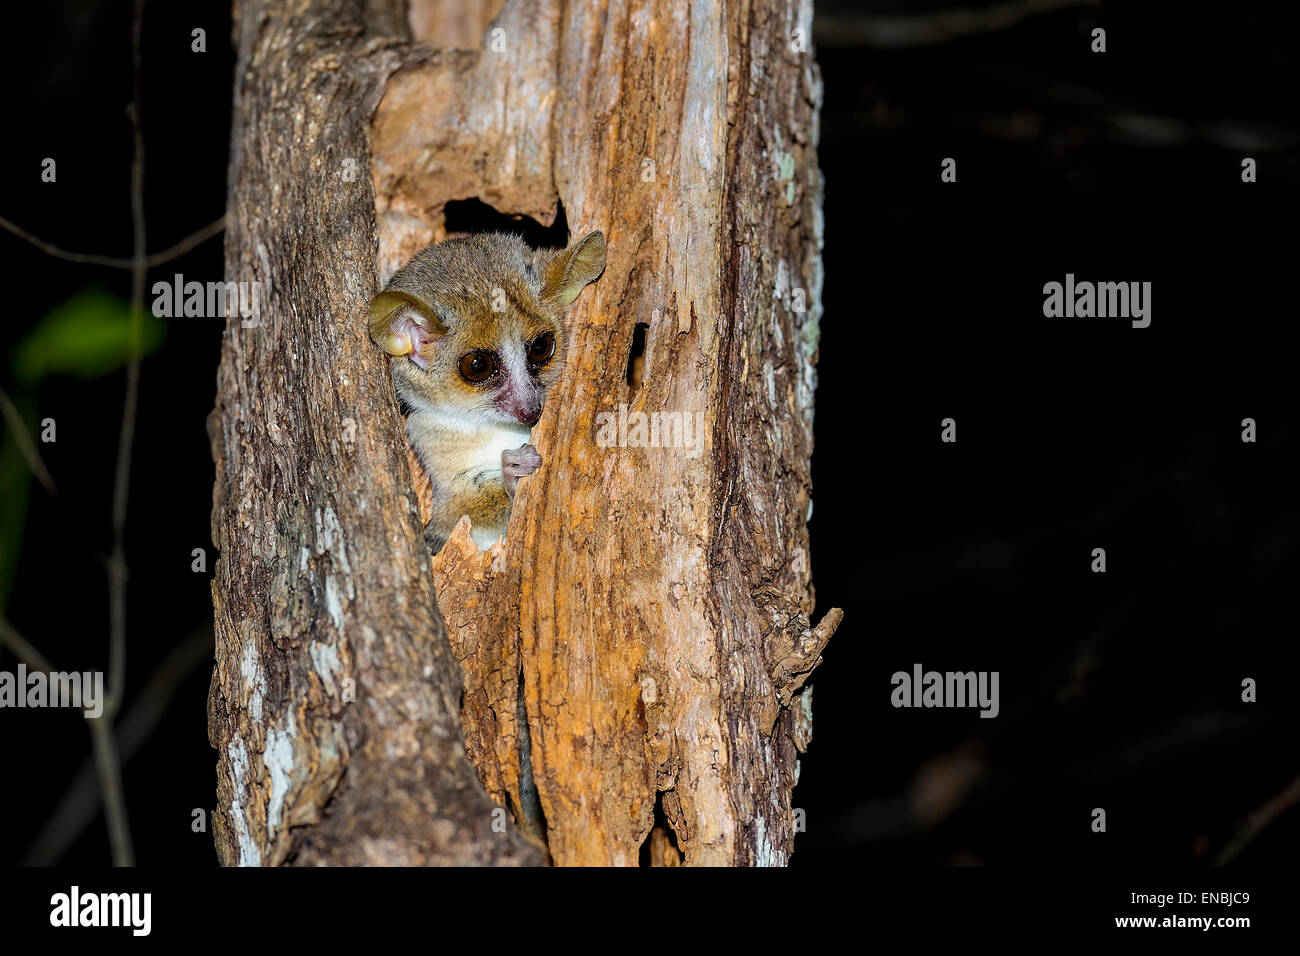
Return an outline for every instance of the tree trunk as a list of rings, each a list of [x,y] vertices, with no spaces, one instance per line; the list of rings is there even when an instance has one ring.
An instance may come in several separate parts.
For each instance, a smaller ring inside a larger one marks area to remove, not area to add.
[[[260,316],[228,323],[214,415],[217,666],[210,699],[210,739],[219,752],[216,842],[223,863],[476,863],[655,864],[784,864],[797,831],[790,798],[812,727],[807,678],[841,615],[832,610],[815,629],[806,527],[820,297],[821,181],[815,154],[820,83],[808,44],[812,7],[778,2],[602,5],[566,0],[506,1],[475,51],[415,47],[400,3],[320,1],[293,6],[268,1],[241,3],[226,278],[263,283]],[[431,562],[420,537],[429,488],[407,450],[385,355],[366,338],[367,299],[418,247],[446,235],[445,204],[468,197],[551,224],[561,203],[575,235],[603,228],[608,242],[607,270],[574,306],[567,366],[533,435],[544,465],[519,486],[507,539],[480,553],[463,526]],[[525,740],[545,822],[545,850],[503,820],[522,806],[520,740]],[[420,3],[408,18],[433,42],[447,19]],[[475,4],[468,22],[487,22],[491,5]],[[643,436],[637,413],[662,416]],[[529,735],[517,720],[521,692]]]

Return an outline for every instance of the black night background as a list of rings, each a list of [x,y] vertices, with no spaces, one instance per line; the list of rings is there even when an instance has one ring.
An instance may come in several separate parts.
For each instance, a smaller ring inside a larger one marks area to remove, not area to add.
[[[1072,3],[999,30],[937,42],[887,43],[867,28],[885,13],[922,17],[932,4],[820,2],[814,43],[826,86],[819,154],[826,181],[824,306],[816,404],[812,562],[819,612],[837,605],[847,614],[814,677],[814,735],[793,800],[807,815],[794,866],[887,871],[901,865],[985,865],[1015,868],[1293,864],[1300,841],[1295,580],[1300,569],[1300,413],[1295,394],[1295,229],[1300,206],[1300,127],[1295,98],[1300,19],[1291,4]],[[193,810],[213,808],[216,753],[208,746],[205,711],[211,668],[212,460],[206,433],[224,324],[212,319],[169,319],[143,366],[127,540],[130,575],[124,781],[137,862],[143,867],[214,867],[212,834],[191,832]],[[0,335],[0,384],[30,428],[53,417],[58,441],[39,446],[58,498],[30,477],[7,423],[0,458],[0,611],[59,668],[103,668],[107,662],[109,518],[124,376],[109,343],[62,368],[30,335],[52,311],[124,309],[129,272],[57,259],[9,232],[0,232],[8,304]],[[130,4],[114,0],[15,5],[4,74],[9,136],[0,156],[0,216],[64,250],[130,256]],[[163,249],[220,217],[225,209],[233,62],[228,4],[149,2],[144,29],[145,198],[150,250]],[[100,866],[109,858],[84,722],[74,711],[4,711],[4,862]],[[918,663],[937,670],[999,671],[1001,714],[892,708],[890,675]],[[1078,279],[1152,282],[1152,324],[1043,318],[1044,283]],[[220,237],[149,274],[222,278]],[[1089,32],[1106,27],[1109,52],[1089,53]],[[940,183],[942,158],[958,159],[958,182]],[[1106,548],[1108,573],[1089,572],[1093,547]],[[958,444],[938,441],[945,417],[957,419]],[[1107,809],[1108,833],[1090,832],[1092,808]],[[44,157],[57,159],[57,185],[39,181]],[[190,52],[193,28],[207,29],[208,53]],[[1258,160],[1258,183],[1240,181],[1245,156]],[[1241,702],[1241,681],[1258,681],[1258,703]],[[1241,442],[1243,418],[1258,422],[1258,442]],[[191,571],[193,549],[208,550],[208,572]]]

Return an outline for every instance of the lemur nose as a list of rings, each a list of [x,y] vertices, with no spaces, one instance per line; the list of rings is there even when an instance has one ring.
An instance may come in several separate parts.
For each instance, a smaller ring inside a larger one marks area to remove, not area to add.
[[[539,407],[534,410],[526,417],[522,419],[523,423],[527,424],[530,428],[536,425],[540,418],[541,414],[541,408]]]

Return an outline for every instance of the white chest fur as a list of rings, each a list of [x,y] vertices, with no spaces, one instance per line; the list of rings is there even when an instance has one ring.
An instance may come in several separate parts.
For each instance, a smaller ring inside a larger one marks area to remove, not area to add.
[[[407,419],[407,432],[420,457],[431,465],[435,496],[443,492],[439,487],[439,471],[443,472],[443,481],[452,481],[452,474],[477,486],[484,481],[501,481],[502,452],[517,449],[529,441],[531,428],[522,424],[492,424],[450,416],[438,409],[416,402]],[[470,535],[481,549],[486,549],[506,530],[503,522],[498,526],[475,522]]]
[[[502,467],[501,455],[503,451],[516,449],[529,441],[530,429],[526,426],[494,426],[475,436],[476,444],[475,467],[489,469],[499,473]],[[484,525],[473,525],[471,529],[471,537],[481,550],[489,548],[500,536],[505,534],[506,528],[504,524],[499,527]]]
[[[499,471],[501,467],[501,455],[503,451],[516,449],[529,441],[530,429],[522,424],[517,426],[490,426],[473,436],[477,446],[477,453],[475,457],[475,464],[481,467],[490,467]]]

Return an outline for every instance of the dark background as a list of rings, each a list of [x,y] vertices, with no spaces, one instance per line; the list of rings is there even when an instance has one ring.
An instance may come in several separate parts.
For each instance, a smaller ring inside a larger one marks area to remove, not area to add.
[[[795,796],[809,827],[796,846],[796,865],[1203,863],[1226,852],[1240,824],[1300,775],[1295,704],[1298,444],[1291,333],[1300,169],[1295,69],[1299,14],[1275,3],[1079,5],[951,42],[881,49],[844,27],[884,13],[923,14],[931,4],[821,2],[816,40],[826,88],[820,157],[826,180],[825,281],[814,462],[813,568],[819,606],[847,611],[815,677],[814,737]],[[64,1],[15,9],[14,45],[3,66],[9,113],[0,214],[66,250],[130,255],[129,3]],[[213,406],[221,322],[168,320],[166,345],[144,362],[131,494],[128,709],[172,649],[211,622],[209,575],[190,571],[192,548],[208,548],[213,470],[203,421]],[[110,498],[124,375],[48,378],[30,398],[36,417],[58,421],[58,442],[40,447],[61,494],[56,502],[33,484],[6,617],[60,668],[105,667]],[[162,250],[224,212],[233,62],[226,3],[153,1],[146,6],[144,108],[149,249]],[[215,755],[206,742],[207,663],[174,684],[164,718],[123,771],[137,859],[142,866],[213,866],[211,835],[190,832],[192,810],[213,805]],[[28,860],[35,840],[90,751],[82,719],[71,711],[3,711],[5,862]],[[54,305],[89,286],[128,296],[129,273],[59,261],[0,231],[8,293],[1,356]],[[929,670],[999,670],[1002,714],[892,709],[890,675],[920,662]],[[1070,272],[1082,280],[1152,281],[1153,324],[1044,319],[1041,286]],[[1232,857],[1267,864],[1295,860],[1300,813],[1292,810]],[[219,238],[149,276],[220,279],[223,265]],[[57,861],[93,865],[108,861],[107,833],[98,817]],[[1109,53],[1089,53],[1089,30],[1107,27]],[[1241,678],[1258,679],[1260,703],[1240,703]],[[939,421],[957,418],[959,443],[939,443]],[[957,158],[958,183],[939,183],[939,160]],[[1241,184],[1240,159],[1258,159],[1259,183]],[[1090,574],[1091,549],[1107,548],[1108,574]],[[1108,810],[1108,834],[1089,832],[1092,807]],[[1239,441],[1242,417],[1259,422],[1258,444]],[[58,160],[58,184],[38,180],[43,157]],[[189,51],[193,28],[207,29],[208,53]],[[6,360],[0,385],[18,392]]]

